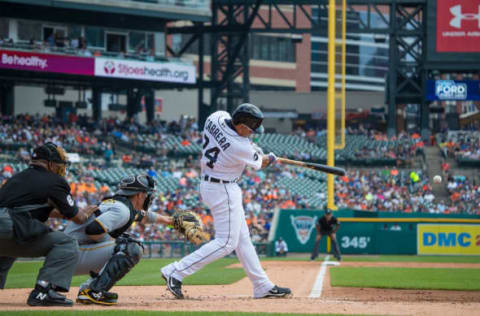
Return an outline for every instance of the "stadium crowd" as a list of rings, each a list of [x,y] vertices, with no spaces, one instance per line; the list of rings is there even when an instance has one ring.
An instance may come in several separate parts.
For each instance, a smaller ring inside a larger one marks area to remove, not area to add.
[[[81,154],[90,157],[94,155],[103,156],[107,165],[114,157],[117,145],[121,145],[142,153],[138,155],[127,154],[121,157],[124,163],[128,163],[132,166],[140,166],[147,167],[158,162],[166,161],[168,157],[172,157],[180,153],[199,154],[202,140],[197,123],[194,119],[182,115],[178,120],[169,121],[155,120],[147,124],[140,124],[135,119],[121,120],[117,117],[109,117],[96,122],[86,115],[70,114],[68,125],[53,116],[45,115],[24,115],[0,117],[0,134],[2,146],[8,145],[23,146],[29,146],[33,143],[41,143],[48,139],[65,147],[67,151]],[[388,139],[384,133],[366,129],[361,126],[357,129],[348,129],[346,134],[355,140],[355,136],[362,136],[363,145],[358,148],[353,146],[352,159],[361,160],[386,158],[399,160],[397,165],[412,166],[412,160],[425,145],[417,134],[409,135],[403,132],[394,138]],[[325,130],[297,128],[291,135],[318,144],[319,148],[323,148],[325,143]],[[294,152],[290,158],[305,160],[313,159],[310,152]],[[371,144],[380,144],[376,150],[372,150]],[[173,137],[180,140],[169,143]],[[480,147],[480,142],[477,142],[477,151]],[[338,151],[341,156],[343,151]]]
[[[156,56],[154,48],[147,49],[144,41],[140,41],[137,46],[133,48],[131,52],[121,51],[107,51],[89,43],[84,36],[73,36],[67,37],[58,32],[50,34],[44,41],[36,40],[33,38],[27,41],[15,41],[11,38],[0,38],[0,48],[26,50],[30,50],[43,53],[51,53],[89,57],[98,57],[103,56],[139,60],[148,61],[152,62],[157,60],[162,61],[166,61],[165,57]]]
[[[455,132],[450,132],[439,135],[439,146],[443,151],[445,156],[450,158],[454,158],[456,159],[461,158],[473,160],[480,160],[480,132],[476,131],[459,131]]]
[[[85,116],[70,117],[72,124],[67,125],[50,116],[30,115],[20,115],[15,117],[0,117],[0,146],[11,149],[3,152],[15,157],[18,162],[28,162],[30,155],[30,144],[38,144],[49,140],[63,146],[70,152],[77,152],[83,157],[96,157],[85,162],[74,164],[67,180],[71,185],[72,194],[80,207],[96,203],[114,191],[113,183],[104,183],[95,177],[95,172],[120,163],[124,168],[137,167],[155,177],[172,178],[177,185],[175,190],[160,191],[152,207],[154,211],[169,215],[176,209],[192,209],[200,214],[208,232],[213,233],[213,219],[199,199],[198,180],[200,171],[196,154],[177,160],[167,159],[167,155],[175,155],[175,151],[162,149],[150,154],[133,151],[117,151],[117,139],[127,143],[133,148],[141,145],[146,134],[160,144],[171,135],[179,136],[183,139],[181,146],[202,143],[196,122],[183,116],[177,121],[168,122],[156,121],[144,126],[133,121],[122,121],[116,118],[107,118],[96,124]],[[428,178],[419,171],[390,168],[351,169],[345,177],[338,178],[336,182],[336,204],[340,207],[369,211],[388,211],[443,213],[480,213],[480,188],[476,179],[447,174],[446,184],[451,198],[446,202],[436,201]],[[310,197],[278,184],[282,178],[306,179],[312,176],[303,169],[293,169],[278,164],[265,170],[257,171],[247,169],[240,183],[244,192],[244,204],[248,222],[255,242],[266,241],[274,211],[283,208],[316,208],[321,206],[313,203]],[[135,225],[130,233],[142,240],[168,240],[178,238],[173,230],[167,227]],[[386,155],[412,157],[423,144],[420,140],[413,143],[407,141],[393,152],[386,148]],[[349,130],[349,134],[368,136],[370,140],[384,141],[386,136],[378,132],[358,129]],[[297,130],[293,133],[311,140],[322,135],[323,131],[307,130]],[[16,171],[7,163],[1,164],[2,170],[0,180],[4,181]],[[470,151],[479,151],[480,142],[458,142],[459,149],[464,150],[468,147]],[[51,224],[62,230],[65,224],[60,220],[52,220]],[[325,200],[325,193],[323,189],[314,195],[321,200]],[[397,138],[407,140],[416,136],[401,134]],[[321,177],[312,180],[323,182]],[[365,151],[365,155],[371,155],[371,151]]]

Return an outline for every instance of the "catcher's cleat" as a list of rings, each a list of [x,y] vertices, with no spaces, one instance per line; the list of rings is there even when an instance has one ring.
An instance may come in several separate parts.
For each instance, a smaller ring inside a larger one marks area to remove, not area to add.
[[[30,294],[27,300],[27,304],[30,306],[73,306],[73,301],[58,293],[52,289],[48,288],[44,289],[39,289],[35,288]]]
[[[162,276],[163,278],[166,282],[168,290],[178,299],[184,299],[184,296],[181,289],[182,283],[182,282],[172,277],[173,276],[167,277],[162,273]]]
[[[95,304],[109,306],[117,304],[118,295],[116,293],[106,292],[96,292],[88,288],[87,288],[80,291],[75,302],[83,304]]]
[[[263,296],[261,297],[256,297],[259,298],[271,298],[276,297],[280,298],[285,297],[291,294],[291,290],[289,288],[285,288],[279,287],[275,285],[274,287]]]

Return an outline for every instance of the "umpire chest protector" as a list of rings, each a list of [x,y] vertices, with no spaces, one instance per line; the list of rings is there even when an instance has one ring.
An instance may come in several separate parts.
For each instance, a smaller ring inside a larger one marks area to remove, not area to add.
[[[135,210],[130,200],[126,197],[118,195],[114,195],[114,196],[104,200],[112,199],[116,201],[120,202],[127,206],[130,212],[130,214],[128,222],[123,226],[117,229],[110,232],[109,235],[114,238],[118,238],[121,235],[127,230],[128,230],[134,221],[139,221],[143,218],[138,211]],[[95,214],[97,217],[101,215],[101,211],[96,211]],[[137,215],[140,215],[139,218],[137,218]]]

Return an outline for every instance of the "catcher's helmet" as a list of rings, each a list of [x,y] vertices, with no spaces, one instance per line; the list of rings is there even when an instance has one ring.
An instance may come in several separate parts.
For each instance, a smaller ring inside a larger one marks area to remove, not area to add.
[[[240,124],[244,124],[254,131],[256,133],[264,133],[264,128],[262,124],[264,116],[260,109],[256,106],[252,104],[248,103],[243,103],[236,108],[232,115],[232,120],[234,125]]]
[[[155,190],[155,181],[150,176],[146,175],[140,175],[136,176],[129,176],[122,178],[120,183],[118,189],[115,194],[118,195],[129,196],[134,195],[141,192],[149,193],[153,193]]]

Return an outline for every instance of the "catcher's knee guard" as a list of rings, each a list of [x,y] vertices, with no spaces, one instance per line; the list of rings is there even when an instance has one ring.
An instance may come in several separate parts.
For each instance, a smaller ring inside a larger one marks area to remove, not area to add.
[[[116,242],[117,244],[115,248],[114,253],[97,277],[92,282],[89,287],[96,292],[105,292],[111,289],[115,283],[125,276],[125,274],[139,262],[142,256],[142,249],[139,243],[129,238],[119,237]]]

